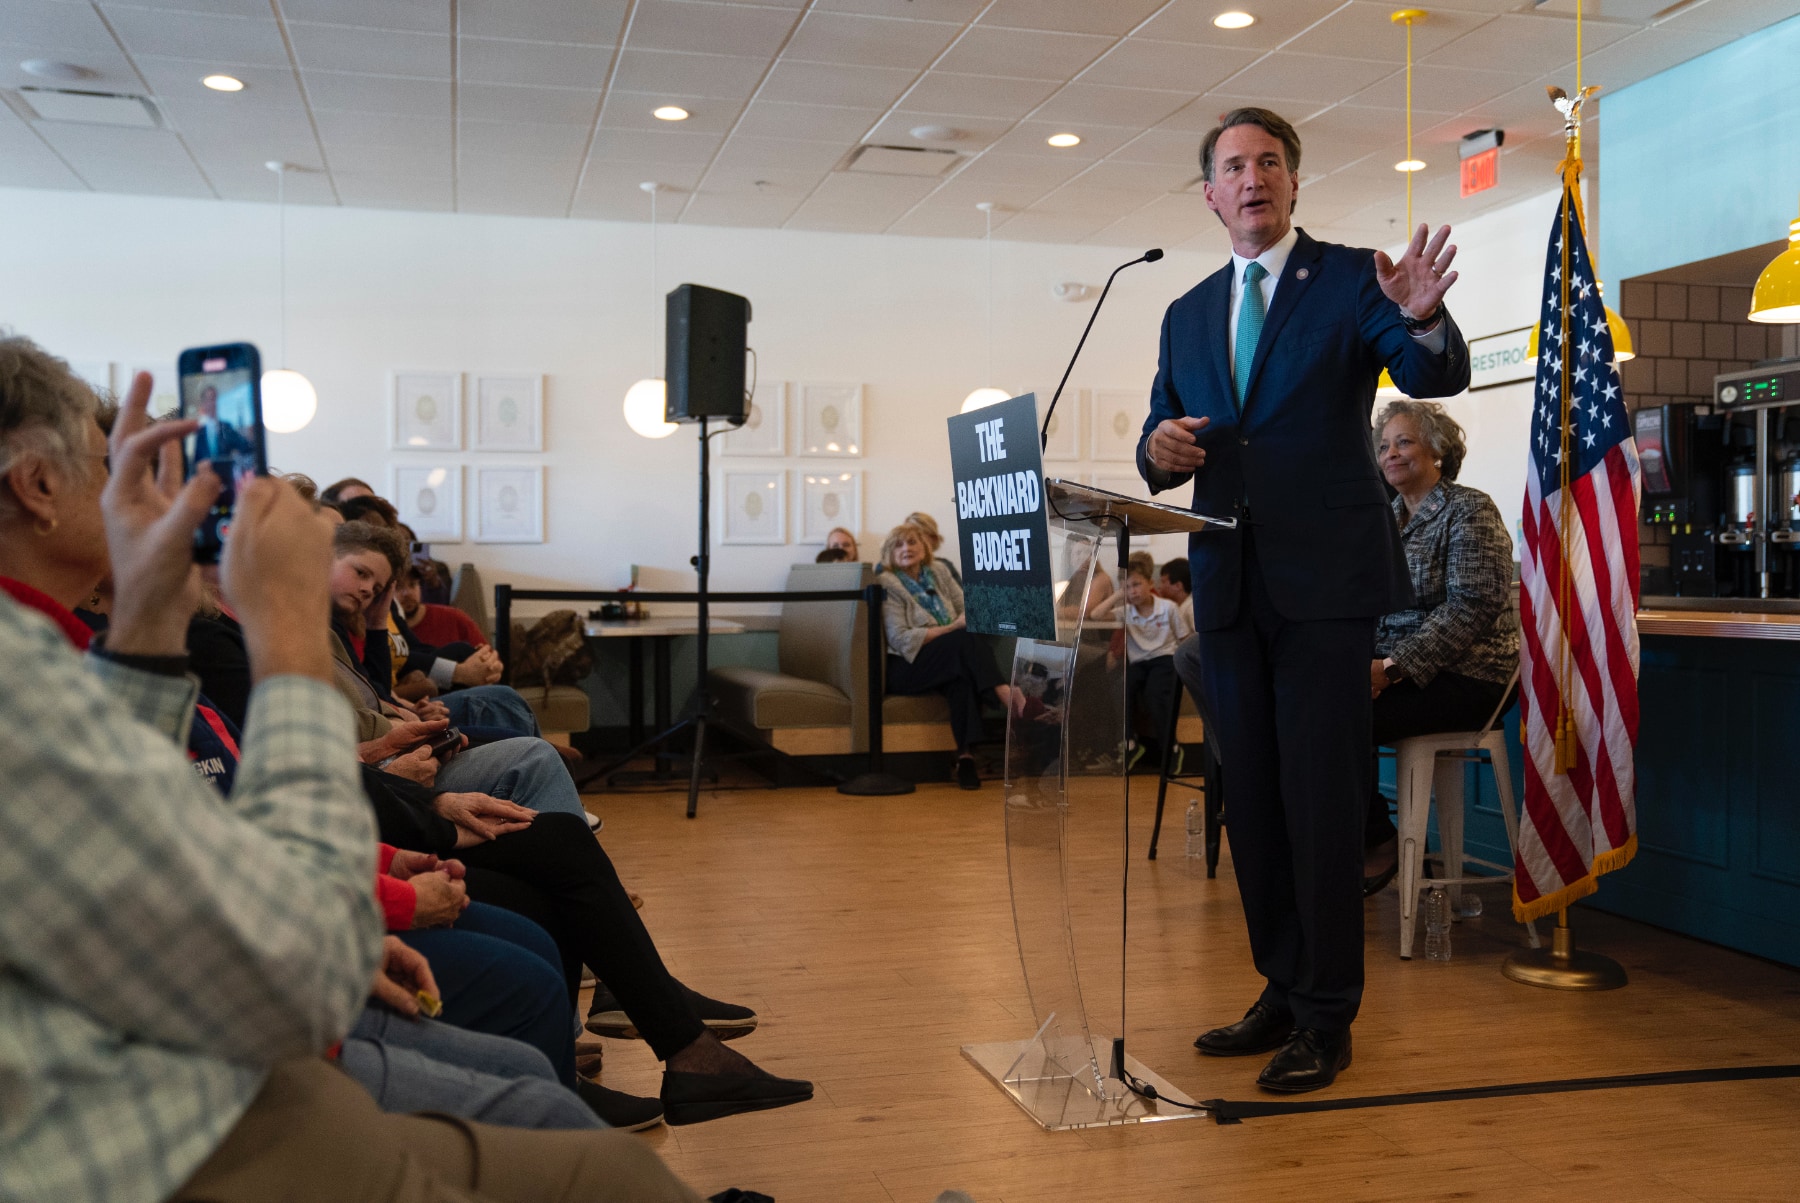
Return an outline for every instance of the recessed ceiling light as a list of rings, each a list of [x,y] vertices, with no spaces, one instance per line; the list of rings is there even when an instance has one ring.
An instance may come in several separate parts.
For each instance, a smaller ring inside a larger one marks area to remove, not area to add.
[[[1241,11],[1234,11],[1219,13],[1213,20],[1215,27],[1231,30],[1246,28],[1255,23],[1256,18],[1251,14]]]
[[[1072,147],[1080,144],[1081,139],[1078,135],[1071,133],[1059,133],[1051,136],[1046,140],[1051,147],[1064,148]]]
[[[1426,163],[1416,159],[1408,159],[1395,164],[1395,171],[1408,173],[1420,171],[1426,167]]]
[[[688,110],[679,106],[667,105],[653,109],[653,116],[659,120],[675,122],[688,119],[691,114]]]
[[[204,86],[212,90],[229,93],[241,91],[246,87],[243,82],[235,77],[223,74],[214,74],[204,77],[201,82]]]

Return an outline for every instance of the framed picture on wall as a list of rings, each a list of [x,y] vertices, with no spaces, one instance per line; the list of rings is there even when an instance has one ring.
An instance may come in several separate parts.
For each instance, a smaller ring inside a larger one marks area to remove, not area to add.
[[[1050,421],[1047,440],[1041,456],[1047,461],[1078,461],[1081,457],[1081,440],[1082,418],[1087,399],[1087,389],[1066,388]],[[1041,424],[1055,394],[1055,387],[1036,390],[1039,420]]]
[[[799,473],[801,484],[802,522],[798,543],[824,545],[832,528],[843,527],[855,535],[860,529],[860,500],[862,472],[849,470],[831,471],[806,470]]]
[[[402,521],[409,526],[421,542],[461,542],[463,537],[462,494],[463,467],[455,464],[424,465],[396,464],[390,468],[391,489],[388,495],[398,510]]]
[[[861,457],[864,453],[862,430],[863,389],[862,385],[802,384],[800,400],[801,419],[799,455],[811,457]]]
[[[1148,399],[1142,392],[1121,390],[1097,390],[1092,395],[1090,414],[1091,458],[1096,461],[1119,462],[1134,462],[1137,444],[1148,409]]]
[[[476,377],[476,416],[473,448],[477,451],[534,452],[542,450],[543,375],[539,374],[483,374]]]
[[[542,543],[544,539],[543,501],[543,468],[535,466],[481,466],[476,467],[476,504],[473,540],[478,543]]]
[[[757,456],[780,457],[786,454],[785,423],[787,384],[781,381],[758,381],[751,397],[748,416],[743,426],[729,431],[723,436],[721,454],[732,456]]]
[[[452,372],[396,371],[391,376],[391,448],[398,450],[460,450],[462,446],[461,374]]]
[[[733,471],[723,473],[723,543],[730,545],[778,545],[787,543],[786,522],[786,473],[781,471]]]

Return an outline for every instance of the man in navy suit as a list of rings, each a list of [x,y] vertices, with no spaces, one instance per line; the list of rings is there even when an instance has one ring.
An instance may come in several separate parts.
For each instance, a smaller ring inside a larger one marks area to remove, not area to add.
[[[1245,108],[1226,114],[1201,145],[1205,197],[1232,237],[1233,260],[1169,307],[1162,326],[1159,366],[1138,454],[1139,471],[1156,492],[1193,480],[1195,511],[1239,518],[1238,529],[1195,535],[1189,557],[1198,636],[1177,655],[1177,667],[1203,704],[1224,770],[1226,825],[1255,965],[1267,986],[1242,1020],[1200,1035],[1195,1047],[1210,1055],[1244,1056],[1276,1051],[1257,1081],[1269,1090],[1302,1091],[1328,1086],[1351,1061],[1350,1031],[1363,991],[1360,829],[1371,759],[1370,666],[1376,617],[1414,604],[1406,563],[1372,449],[1370,423],[1376,380],[1383,367],[1410,397],[1450,396],[1469,383],[1468,348],[1441,301],[1455,279],[1446,226],[1428,242],[1422,225],[1397,262],[1382,253],[1317,242],[1292,225],[1301,147],[1292,125],[1268,110]]]

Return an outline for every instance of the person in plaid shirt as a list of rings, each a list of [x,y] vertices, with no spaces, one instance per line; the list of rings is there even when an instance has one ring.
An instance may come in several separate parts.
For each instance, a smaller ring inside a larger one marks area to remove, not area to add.
[[[0,1080],[0,1200],[108,1201],[388,1198],[453,1194],[475,1199],[698,1200],[649,1150],[618,1133],[508,1131],[441,1117],[382,1115],[359,1087],[322,1057],[362,1007],[381,955],[382,920],[373,895],[374,821],[359,789],[350,708],[334,688],[325,624],[330,531],[289,484],[263,477],[242,488],[222,581],[246,632],[255,680],[234,788],[224,797],[198,777],[182,752],[198,689],[186,669],[185,632],[200,594],[191,535],[220,486],[208,471],[181,487],[178,443],[194,422],[147,423],[150,376],[138,374],[109,446],[95,419],[96,398],[63,364],[20,337],[0,337],[0,658],[9,688],[0,691]],[[84,598],[109,568],[116,584],[109,629],[83,660],[50,617]],[[109,555],[98,564],[61,555],[94,539],[49,539],[60,527],[104,528]]]
[[[1384,616],[1377,623],[1375,657],[1371,666],[1374,742],[1378,747],[1412,735],[1480,729],[1499,705],[1517,671],[1520,652],[1512,544],[1496,504],[1484,492],[1455,483],[1466,454],[1465,434],[1440,403],[1403,400],[1385,406],[1378,421],[1377,458],[1387,483],[1396,491],[1392,503],[1417,601],[1414,607]],[[1397,840],[1386,800],[1371,781],[1365,836],[1365,897],[1385,887],[1397,873]]]

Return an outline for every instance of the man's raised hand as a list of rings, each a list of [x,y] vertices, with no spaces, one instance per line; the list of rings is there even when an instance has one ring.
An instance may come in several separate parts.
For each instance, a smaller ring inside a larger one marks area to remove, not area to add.
[[[1442,226],[1427,243],[1428,226],[1420,224],[1398,262],[1378,250],[1373,254],[1377,280],[1382,292],[1406,314],[1416,320],[1428,319],[1437,313],[1445,294],[1459,276],[1449,268],[1458,249],[1453,245],[1445,246],[1451,231],[1449,226]]]

